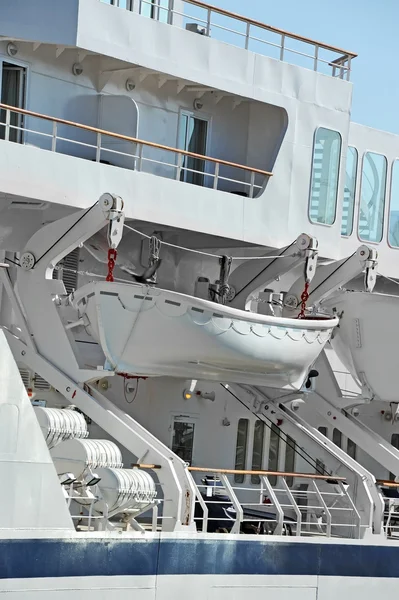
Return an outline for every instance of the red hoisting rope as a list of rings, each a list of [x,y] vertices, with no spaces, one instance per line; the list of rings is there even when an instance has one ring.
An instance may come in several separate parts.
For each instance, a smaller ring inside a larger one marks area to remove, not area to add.
[[[309,292],[310,282],[305,282],[304,290],[303,291],[301,297],[301,308],[300,312],[298,316],[298,319],[302,319],[306,318],[305,312],[306,310],[306,306],[309,296]]]
[[[106,279],[107,282],[114,282],[114,278],[113,273],[116,262],[117,254],[117,250],[115,249],[109,248],[108,253],[108,273]]]

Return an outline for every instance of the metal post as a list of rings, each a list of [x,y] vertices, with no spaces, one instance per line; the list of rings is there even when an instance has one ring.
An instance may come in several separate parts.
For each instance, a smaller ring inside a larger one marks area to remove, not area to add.
[[[263,480],[269,496],[275,508],[276,512],[276,527],[273,533],[275,535],[281,535],[282,533],[284,518],[284,514],[280,504],[267,476],[262,476]]]
[[[250,25],[252,25],[248,22],[246,26],[246,31],[245,44],[245,48],[247,51],[249,47],[250,33]]]
[[[345,488],[344,484],[342,482],[338,482],[342,493],[347,499],[349,502],[354,512],[356,517],[357,523],[356,531],[357,531],[356,539],[360,539],[361,535],[361,517],[359,512],[357,509],[355,504]]]
[[[207,19],[206,34],[209,38],[210,35],[211,19],[211,8],[207,9]]]
[[[138,171],[142,172],[143,154],[143,144],[139,144],[139,150],[138,154],[139,156],[138,167]]]
[[[11,114],[10,109],[6,109],[6,122],[5,137],[5,141],[9,141],[10,131],[10,126]]]
[[[280,60],[283,61],[284,59],[285,41],[285,34],[282,34],[281,37],[281,41],[280,56]]]
[[[220,478],[225,488],[225,490],[231,501],[236,512],[236,519],[230,533],[240,533],[240,527],[243,520],[243,509],[229,481],[226,474],[220,473]]]
[[[314,71],[317,71],[318,63],[318,58],[319,46],[317,45],[315,45],[314,66]]]
[[[213,185],[213,189],[217,190],[218,188],[218,181],[220,164],[218,163],[215,164],[214,180]]]
[[[347,65],[346,78],[348,82],[350,80],[351,64],[351,56],[348,55],[347,58]]]
[[[326,518],[326,535],[327,537],[331,537],[331,514],[316,484],[315,480],[311,481],[312,486],[321,505],[325,512]]]
[[[180,152],[179,154],[178,152],[177,159],[176,179],[178,181],[179,181],[181,177],[182,165],[183,160],[183,156]]]
[[[158,513],[158,504],[156,503],[155,502],[153,507],[152,514],[152,531],[155,532],[157,531]]]
[[[253,170],[251,173],[250,182],[250,186],[249,197],[252,198],[253,198],[254,191],[255,177],[255,173]]]
[[[98,132],[97,134],[97,138],[96,157],[96,162],[100,162],[101,150],[101,133]]]
[[[174,17],[174,0],[169,0],[168,9],[168,18],[167,20],[168,24],[173,25]]]
[[[51,150],[52,152],[56,152],[57,136],[57,122],[55,121],[53,122],[52,133],[52,141]]]
[[[296,515],[297,519],[297,523],[296,536],[301,536],[301,532],[302,516],[301,512],[289,487],[284,477],[281,480],[285,491],[292,505]]]

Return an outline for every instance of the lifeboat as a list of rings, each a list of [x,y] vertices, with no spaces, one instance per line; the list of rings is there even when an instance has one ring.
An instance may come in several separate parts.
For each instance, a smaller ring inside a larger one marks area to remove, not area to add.
[[[331,342],[334,349],[341,361],[346,367],[365,394],[376,399],[389,402],[398,402],[399,398],[397,379],[399,364],[396,349],[397,342],[399,338],[399,297],[391,295],[358,291],[343,291],[325,301],[323,305],[336,311],[340,316],[339,326],[335,330]]]
[[[295,390],[300,389],[310,367],[320,354],[338,322],[338,318],[312,318],[300,320],[293,318],[283,318],[258,314],[217,304],[207,300],[140,284],[127,284],[104,282],[94,282],[80,288],[70,300],[85,322],[87,331],[101,346],[106,358],[107,366],[117,372],[145,376],[169,376],[241,383]]]

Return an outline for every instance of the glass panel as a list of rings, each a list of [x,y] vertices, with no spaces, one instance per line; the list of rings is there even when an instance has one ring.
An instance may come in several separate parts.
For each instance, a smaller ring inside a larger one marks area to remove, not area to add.
[[[316,474],[321,474],[322,476],[325,472],[325,465],[323,461],[319,459],[316,459],[316,468],[315,470]],[[317,428],[319,432],[326,437],[328,437],[328,432],[327,427],[323,426],[321,426]]]
[[[191,464],[193,451],[194,431],[195,427],[194,423],[190,422],[175,421],[173,425],[173,432],[172,451],[174,452],[184,461]]]
[[[4,62],[2,66],[1,102],[8,105],[20,108],[24,108],[25,80],[25,69],[21,67],[8,63]],[[22,132],[18,129],[14,127],[22,127],[23,119],[22,115],[11,112],[10,117],[10,126],[9,141],[18,142],[22,139]],[[0,122],[5,124],[6,116],[6,110],[0,110]],[[5,126],[0,126],[0,139],[5,139]]]
[[[399,247],[399,161],[395,160],[393,163],[392,170],[391,192],[390,199],[389,226],[389,244],[394,247]]]
[[[147,17],[166,23],[168,22],[168,14],[169,0],[141,0],[140,7],[140,14]],[[129,0],[119,0],[124,4]]]
[[[240,419],[238,422],[237,437],[236,448],[235,469],[239,470],[243,470],[246,468],[246,464],[247,446],[248,437],[249,419]],[[236,474],[234,477],[234,481],[237,483],[243,483],[245,478],[243,474]]]
[[[296,444],[294,440],[289,436],[287,436],[286,443],[285,466],[285,472],[294,472],[295,466],[295,459],[296,449],[295,451]],[[289,487],[292,487],[293,483],[293,477],[287,477],[286,482]]]
[[[365,241],[379,242],[382,240],[383,230],[385,195],[387,164],[386,158],[381,155],[369,152],[364,155],[362,173],[360,207],[360,211],[358,227],[359,238]]]
[[[252,456],[252,470],[261,470],[263,465],[264,434],[265,426],[263,422],[259,420],[255,422],[254,431],[253,449]],[[251,482],[254,484],[260,484],[260,475],[251,475]]]
[[[333,431],[332,442],[340,448],[342,447],[342,434],[338,429],[334,428]]]
[[[391,445],[397,449],[399,450],[399,435],[398,433],[394,433],[391,437]],[[392,473],[391,472],[389,476],[390,480],[394,481],[396,477],[396,475]]]
[[[341,235],[346,236],[351,236],[353,229],[353,221],[355,201],[358,153],[355,147],[348,147],[348,150],[346,162],[345,183],[344,191],[341,228]]]
[[[352,458],[355,460],[356,460],[356,455],[357,447],[356,445],[352,440],[348,438],[347,443],[347,454]]]
[[[309,214],[312,222],[330,225],[334,223],[335,219],[337,198],[341,145],[341,135],[337,132],[322,128],[318,128],[316,132],[314,144]]]
[[[206,155],[207,128],[208,124],[205,120],[190,116],[188,124],[188,128],[185,146],[185,150],[198,154]],[[183,167],[181,175],[181,179],[189,183],[202,186],[204,182],[203,172],[205,168],[205,161],[197,158],[189,157],[185,157],[183,163]]]
[[[268,470],[273,471],[277,471],[278,469],[279,450],[280,440],[280,430],[276,425],[272,424],[270,434],[269,454],[268,461]],[[269,480],[272,485],[276,485],[277,481],[277,476],[269,476]]]

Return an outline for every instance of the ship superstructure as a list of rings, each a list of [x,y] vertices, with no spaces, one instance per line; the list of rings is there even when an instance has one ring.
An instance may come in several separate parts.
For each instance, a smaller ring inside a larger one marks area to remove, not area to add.
[[[398,136],[351,123],[352,75],[357,54],[258,22],[196,0],[16,0],[0,9],[0,272],[1,294],[0,317],[0,469],[5,485],[0,504],[0,587],[6,598],[130,597],[166,599],[188,592],[199,598],[293,598],[370,597],[374,590],[390,593],[398,583],[399,416],[395,377],[397,293]]]

